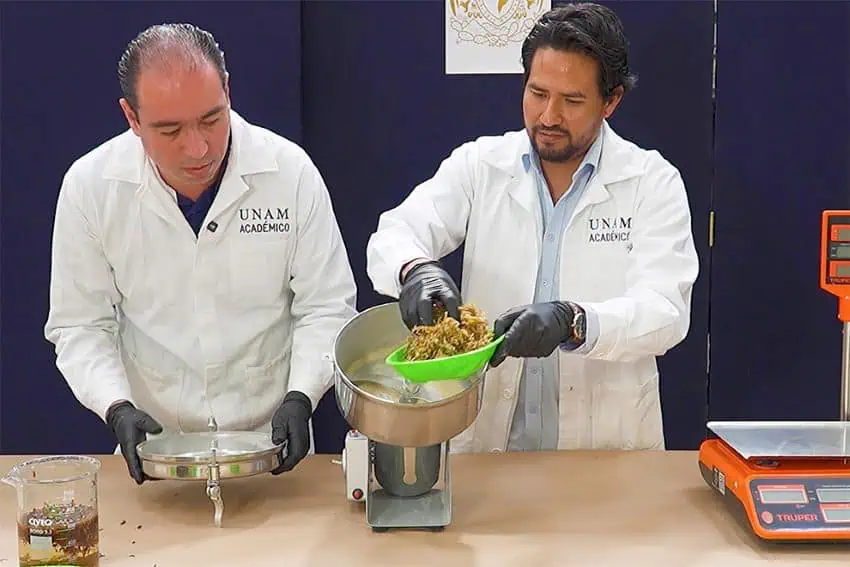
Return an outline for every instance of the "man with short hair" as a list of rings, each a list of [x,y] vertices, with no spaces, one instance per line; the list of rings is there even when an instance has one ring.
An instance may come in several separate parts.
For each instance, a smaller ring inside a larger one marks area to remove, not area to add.
[[[44,335],[56,345],[57,365],[78,400],[106,422],[115,433],[132,477],[140,484],[145,480],[135,448],[149,433],[206,431],[211,417],[221,431],[268,431],[275,443],[286,443],[286,456],[274,474],[290,470],[311,450],[310,417],[332,381],[332,341],[343,324],[355,314],[355,283],[325,183],[307,154],[296,143],[248,122],[232,110],[224,56],[211,34],[189,24],[166,24],[148,28],[130,43],[120,62],[121,108],[131,128],[76,160],[65,175],[58,198],[53,241],[49,314]]]
[[[440,165],[435,175],[417,186],[399,206],[382,214],[368,245],[367,270],[377,292],[398,298],[402,317],[409,327],[432,323],[432,303],[442,304],[449,315],[458,318],[458,306],[467,301],[494,318],[494,332],[505,338],[492,357],[479,419],[451,443],[456,451],[526,451],[580,448],[661,449],[664,443],[656,358],[683,340],[689,329],[691,292],[698,270],[686,190],[678,170],[656,151],[643,149],[617,135],[607,121],[636,80],[629,67],[627,43],[621,22],[613,11],[595,3],[578,3],[554,8],[539,19],[522,45],[524,130],[479,138],[459,146]],[[462,286],[458,287],[439,261],[463,244],[464,249]]]

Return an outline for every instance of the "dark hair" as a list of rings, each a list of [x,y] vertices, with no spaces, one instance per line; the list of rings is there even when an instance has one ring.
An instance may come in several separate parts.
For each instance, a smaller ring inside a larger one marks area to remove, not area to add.
[[[524,72],[524,82],[527,82],[535,53],[541,48],[552,48],[558,50],[582,53],[591,57],[598,63],[599,87],[601,95],[605,98],[609,98],[617,87],[622,87],[624,94],[636,86],[637,76],[630,72],[628,64],[628,43],[621,21],[613,11],[606,7],[593,3],[572,3],[554,8],[541,16],[522,44],[521,55]]]
[[[149,27],[138,35],[129,43],[118,64],[118,75],[122,96],[126,99],[134,111],[138,111],[138,102],[136,88],[140,72],[147,66],[156,63],[166,65],[170,64],[168,58],[176,55],[182,58],[184,63],[190,65],[198,65],[201,58],[214,65],[221,78],[223,87],[226,83],[227,74],[224,55],[212,34],[191,24],[178,23],[176,24],[162,24]]]

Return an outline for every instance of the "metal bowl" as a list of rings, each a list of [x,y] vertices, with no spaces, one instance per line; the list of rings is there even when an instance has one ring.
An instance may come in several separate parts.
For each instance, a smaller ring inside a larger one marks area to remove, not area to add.
[[[425,447],[440,444],[465,431],[475,420],[481,408],[486,367],[468,379],[430,382],[418,386],[418,391],[409,390],[410,385],[383,362],[387,356],[408,338],[409,331],[401,318],[398,304],[394,302],[370,308],[353,317],[339,332],[334,345],[335,389],[337,403],[343,416],[351,427],[377,442],[403,447]]]
[[[282,446],[272,443],[269,435],[259,432],[200,432],[196,433],[179,433],[153,438],[140,443],[137,448],[144,472],[151,477],[161,479],[192,480],[207,480],[210,476],[210,467],[216,467],[219,478],[235,478],[255,475],[271,471],[280,465]],[[216,445],[214,460],[211,448]]]
[[[210,418],[210,432],[176,433],[159,436],[145,441],[137,445],[137,452],[141,460],[143,472],[148,476],[155,479],[188,480],[192,481],[205,480],[207,494],[215,507],[214,520],[216,527],[221,527],[224,507],[220,482],[224,479],[252,476],[272,471],[282,462],[285,444],[274,444],[268,434],[257,432],[218,432],[215,420]]]

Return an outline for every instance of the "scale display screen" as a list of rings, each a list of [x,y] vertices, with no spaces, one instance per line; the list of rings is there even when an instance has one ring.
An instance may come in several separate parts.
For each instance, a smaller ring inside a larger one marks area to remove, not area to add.
[[[832,252],[831,257],[834,259],[850,259],[850,246],[844,245],[837,245],[832,247]]]
[[[850,523],[850,507],[833,507],[825,506],[821,508],[821,510],[825,521],[831,523]]]
[[[821,254],[820,268],[821,274],[821,287],[832,294],[847,298],[850,285],[850,244],[850,210],[846,211],[824,211],[822,217]],[[849,314],[844,317],[850,317],[850,300],[845,299],[845,312]]]
[[[766,504],[804,504],[808,503],[808,499],[804,486],[777,486],[759,486],[758,490],[761,501]]]
[[[817,498],[822,503],[850,503],[850,487],[845,488],[820,488],[816,489]]]

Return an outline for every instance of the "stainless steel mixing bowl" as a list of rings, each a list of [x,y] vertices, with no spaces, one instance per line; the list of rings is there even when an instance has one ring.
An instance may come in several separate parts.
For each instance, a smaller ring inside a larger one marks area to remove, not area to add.
[[[423,447],[440,444],[456,436],[472,424],[480,411],[486,368],[466,380],[436,381],[418,385],[418,391],[412,393],[403,379],[384,363],[386,356],[406,340],[409,332],[402,320],[397,303],[393,302],[369,308],[352,318],[338,333],[334,346],[335,390],[338,406],[348,424],[374,441],[400,447]]]

